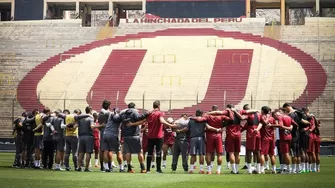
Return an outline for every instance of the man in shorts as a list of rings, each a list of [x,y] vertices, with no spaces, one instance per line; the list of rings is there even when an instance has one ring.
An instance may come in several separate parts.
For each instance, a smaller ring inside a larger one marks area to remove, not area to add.
[[[166,160],[169,148],[173,153],[173,145],[175,141],[175,132],[173,132],[171,128],[164,126],[164,141],[162,151],[163,149],[163,168],[166,168]],[[169,118],[168,117],[167,122],[172,124],[173,122],[173,118]]]

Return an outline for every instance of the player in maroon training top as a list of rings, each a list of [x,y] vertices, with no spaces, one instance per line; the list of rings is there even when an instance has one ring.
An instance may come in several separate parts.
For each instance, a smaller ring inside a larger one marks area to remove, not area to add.
[[[317,121],[314,115],[309,113],[309,109],[307,108],[303,108],[302,111],[306,114],[307,118],[307,119],[310,123],[310,125],[309,126],[305,128],[305,133],[306,131],[309,137],[308,141],[308,147],[307,152],[309,159],[309,163],[307,166],[307,171],[317,172],[316,171],[316,163],[315,146],[315,142],[316,136],[314,132],[314,131],[316,127]]]
[[[277,124],[272,126],[276,126],[280,128],[280,133],[279,131],[280,137],[280,151],[282,154],[283,155],[282,158],[286,167],[284,166],[282,169],[282,173],[286,173],[290,172],[284,169],[286,169],[290,170],[290,147],[292,139],[292,136],[290,131],[292,131],[293,127],[293,121],[288,115],[284,114],[279,110],[276,110],[273,114],[273,116],[278,123]]]
[[[164,138],[163,129],[163,125],[173,128],[176,127],[176,126],[169,123],[165,121],[164,117],[164,113],[160,110],[160,100],[159,102],[158,100],[153,102],[153,111],[151,111],[149,116],[145,119],[137,122],[127,124],[129,125],[127,126],[135,126],[140,125],[147,121],[148,125],[148,145],[147,166],[147,173],[150,173],[150,166],[154,148],[156,149],[156,172],[158,173],[162,173],[161,168],[161,153],[163,142],[163,136]]]
[[[217,154],[217,163],[218,165],[216,173],[221,174],[222,155],[223,151],[222,138],[222,132],[223,122],[233,120],[233,113],[231,110],[227,110],[226,115],[217,116],[209,115],[208,114],[202,117],[193,118],[197,121],[201,122],[206,121],[209,126],[215,128],[213,129],[217,131],[212,131],[208,130],[206,133],[206,158],[208,174],[211,174],[212,169],[210,164],[211,162],[211,157],[213,154],[215,150]]]
[[[173,150],[173,146],[175,141],[175,137],[176,133],[172,131],[173,130],[169,127],[164,126],[164,141],[162,151],[163,149],[163,168],[166,168],[166,159],[168,152],[168,151],[170,148],[172,152]],[[168,117],[167,122],[172,124],[174,122],[173,119],[174,118],[169,118]]]
[[[261,109],[261,115],[262,113],[261,119],[262,127],[260,131],[261,135],[261,173],[265,173],[264,169],[265,161],[265,156],[269,155],[271,160],[272,168],[272,173],[276,174],[275,152],[274,154],[275,146],[274,131],[274,127],[270,125],[276,124],[275,123],[275,119],[272,117],[270,108],[264,105]]]

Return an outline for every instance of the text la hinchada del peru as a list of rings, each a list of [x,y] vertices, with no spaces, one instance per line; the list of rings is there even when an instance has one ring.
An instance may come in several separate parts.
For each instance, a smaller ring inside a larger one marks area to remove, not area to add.
[[[242,22],[242,18],[144,18],[142,19],[126,19],[126,23],[225,23],[238,22]]]

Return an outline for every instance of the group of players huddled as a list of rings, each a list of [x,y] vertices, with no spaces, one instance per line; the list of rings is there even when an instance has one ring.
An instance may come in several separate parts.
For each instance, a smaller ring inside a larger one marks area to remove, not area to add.
[[[153,109],[140,115],[134,103],[129,103],[127,109],[121,110],[117,108],[110,110],[111,102],[104,99],[100,112],[94,112],[90,106],[86,107],[84,115],[78,108],[71,114],[69,110],[57,110],[53,112],[48,108],[44,108],[42,112],[35,110],[29,114],[25,112],[14,121],[14,132],[16,151],[13,167],[22,168],[27,168],[63,170],[65,165],[65,170],[70,171],[69,157],[71,153],[74,170],[91,172],[91,154],[95,152],[95,167],[100,167],[102,172],[111,172],[118,168],[120,172],[134,173],[131,154],[137,154],[141,173],[150,173],[150,169],[155,167],[154,161],[156,157],[156,173],[162,173],[161,168],[166,168],[166,158],[169,148],[172,153],[172,173],[176,172],[179,156],[182,155],[182,166],[185,173],[193,173],[196,168],[196,156],[199,156],[199,174],[211,174],[215,156],[217,156],[217,165],[216,174],[221,174],[222,156],[225,147],[227,161],[232,174],[239,174],[241,139],[241,133],[246,130],[246,165],[247,173],[255,173],[260,174],[265,173],[266,159],[270,159],[272,166],[271,173],[300,173],[320,171],[320,134],[319,130],[320,122],[306,108],[299,110],[294,108],[286,102],[281,109],[273,110],[264,105],[260,110],[251,110],[247,104],[243,106],[243,110],[237,110],[230,104],[221,112],[215,104],[210,112],[204,113],[200,110],[196,111],[195,116],[181,115],[180,119],[164,118],[164,114],[160,109],[160,101],[153,101]],[[281,168],[276,169],[275,145],[277,149]],[[119,166],[114,165],[113,155],[115,153]],[[203,169],[205,160],[207,164],[207,169]],[[190,154],[190,167],[187,161]],[[255,164],[251,165],[252,156]],[[145,164],[145,156],[147,152],[146,165]],[[163,152],[163,165],[161,158]],[[225,139],[222,138],[225,131]]]

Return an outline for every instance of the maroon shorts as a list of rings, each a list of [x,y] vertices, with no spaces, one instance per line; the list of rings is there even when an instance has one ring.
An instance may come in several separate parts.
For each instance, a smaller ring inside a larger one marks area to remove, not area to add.
[[[284,154],[285,153],[290,153],[290,145],[291,141],[289,140],[280,140],[280,153]]]
[[[310,134],[309,136],[309,140],[308,145],[307,152],[311,153],[315,152],[315,138],[313,134]]]
[[[142,148],[144,155],[147,151],[148,145],[148,139],[142,139]]]
[[[94,140],[94,151],[99,151],[100,149],[100,140],[98,139],[96,140]]]
[[[275,140],[263,139],[261,143],[261,154],[264,155],[274,155],[275,145]]]
[[[217,154],[222,154],[223,152],[222,136],[221,133],[213,133],[211,134],[207,134],[206,141],[206,152],[209,153],[214,153],[215,150]]]
[[[226,151],[229,152],[240,152],[241,142],[241,136],[239,135],[240,136],[231,135],[227,135],[226,138]]]
[[[320,138],[315,137],[317,138],[314,139],[315,153],[320,153],[320,146],[321,142]]]
[[[261,138],[260,138],[256,136],[250,136],[252,137],[247,137],[246,142],[246,149],[250,151],[258,151],[256,150],[260,151],[261,149]]]

